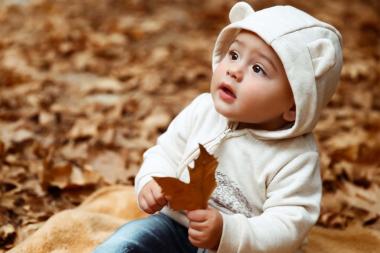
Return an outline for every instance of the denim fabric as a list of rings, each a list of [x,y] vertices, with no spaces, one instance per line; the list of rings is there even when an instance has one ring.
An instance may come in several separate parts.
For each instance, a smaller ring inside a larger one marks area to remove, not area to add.
[[[196,253],[198,249],[192,245],[188,239],[188,229],[167,216],[161,213],[150,216],[146,218],[129,222],[121,227],[105,241],[95,249],[94,253],[158,253],[162,252],[169,253]]]

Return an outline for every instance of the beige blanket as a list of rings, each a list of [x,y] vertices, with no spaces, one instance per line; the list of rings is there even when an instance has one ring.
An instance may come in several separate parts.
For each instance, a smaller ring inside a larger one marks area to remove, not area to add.
[[[38,230],[31,236],[8,252],[11,253],[51,253],[82,253],[91,252],[97,244],[101,242],[117,228],[128,220],[139,218],[145,215],[137,208],[133,188],[126,186],[111,186],[100,190],[91,195],[78,207],[74,209],[63,211],[53,216]],[[355,227],[342,231],[314,227],[309,237],[309,243],[305,249],[305,253],[371,253],[379,252],[380,246],[380,232],[359,227]]]

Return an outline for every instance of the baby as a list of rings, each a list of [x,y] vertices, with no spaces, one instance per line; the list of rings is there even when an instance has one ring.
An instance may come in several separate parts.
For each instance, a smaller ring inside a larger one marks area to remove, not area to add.
[[[212,252],[224,253],[245,252],[270,252],[283,253],[300,251],[302,243],[319,216],[321,193],[321,183],[318,150],[312,133],[322,110],[331,98],[338,84],[342,63],[341,36],[335,28],[314,18],[298,9],[288,6],[276,6],[255,12],[247,3],[239,2],[232,7],[229,15],[231,24],[224,28],[218,36],[212,57],[213,71],[210,93],[200,95],[173,120],[165,133],[160,136],[155,146],[146,151],[143,164],[136,178],[135,185],[140,208],[152,216],[127,223],[97,248],[94,252]],[[199,142],[219,161],[215,176],[218,185],[210,197],[208,209],[177,212],[170,209],[160,187],[151,177],[173,177],[189,182],[188,165],[191,169],[199,153]]]

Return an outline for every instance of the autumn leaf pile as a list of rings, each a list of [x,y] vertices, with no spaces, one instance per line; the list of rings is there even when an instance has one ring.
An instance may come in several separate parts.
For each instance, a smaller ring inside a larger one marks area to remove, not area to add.
[[[0,223],[0,252],[12,247],[36,229],[54,213],[80,204],[91,192],[105,185],[118,183],[131,184],[141,162],[143,152],[151,146],[173,117],[197,94],[208,90],[211,71],[211,51],[218,32],[227,23],[228,9],[235,2],[231,0],[189,1],[182,0],[172,1],[72,0],[60,1],[38,0],[20,5],[9,5],[10,0],[0,2]],[[332,1],[284,1],[257,1],[255,7],[260,8],[274,4],[292,4],[336,26],[344,37],[344,66],[339,90],[323,114],[315,132],[320,146],[324,192],[321,215],[318,223],[323,226],[343,228],[354,223],[379,229],[380,195],[380,67],[380,31],[379,2],[374,0]]]

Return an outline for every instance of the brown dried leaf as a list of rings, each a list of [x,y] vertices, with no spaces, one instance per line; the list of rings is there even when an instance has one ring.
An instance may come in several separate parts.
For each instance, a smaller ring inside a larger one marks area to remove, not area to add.
[[[32,139],[34,137],[34,133],[33,132],[26,129],[19,129],[14,132],[13,133],[12,141],[15,143],[20,143],[24,141]]]
[[[2,158],[5,154],[5,145],[0,139],[0,158]]]
[[[42,182],[44,185],[55,186],[61,189],[66,189],[81,186],[93,185],[99,182],[100,178],[99,174],[88,167],[84,169],[72,165],[68,163],[64,163],[60,165],[50,166],[45,166],[43,173]]]
[[[44,185],[48,185],[55,186],[61,189],[66,188],[70,183],[70,178],[72,171],[72,165],[67,163],[65,164],[60,165],[49,167],[51,166],[45,166],[44,169],[43,173],[42,182]]]
[[[161,187],[164,194],[169,200],[169,207],[175,210],[185,210],[206,209],[209,197],[215,188],[216,186],[215,175],[215,171],[218,164],[217,160],[211,155],[207,151],[202,145],[199,144],[200,154],[197,160],[195,160],[195,168],[189,170],[190,178],[190,182],[187,184],[175,178],[169,177],[153,177]]]
[[[92,158],[89,161],[89,165],[95,171],[100,174],[105,181],[111,184],[121,181],[126,179],[127,171],[125,167],[125,159],[119,154],[115,152],[109,151],[105,151],[103,152],[94,154]]]
[[[90,168],[85,166],[83,170],[78,167],[74,166],[72,172],[70,176],[70,185],[68,186],[80,186],[93,185],[99,182],[101,177],[97,172],[95,172]]]
[[[91,137],[95,137],[98,133],[98,125],[92,121],[91,120],[83,119],[78,119],[75,124],[70,131],[68,135],[69,138],[73,139]]]
[[[14,241],[16,237],[16,231],[13,225],[11,224],[2,224],[0,227],[0,247],[2,247],[2,246],[10,243]]]
[[[366,210],[367,212],[379,214],[380,216],[380,187],[374,184],[367,190],[350,183],[346,182],[342,186],[342,192],[343,196],[349,205],[361,209]]]

